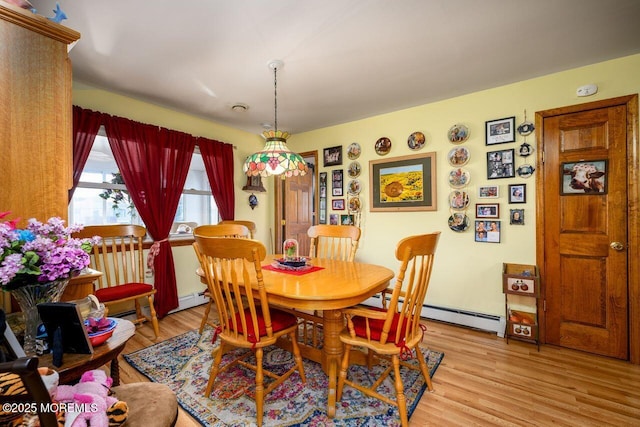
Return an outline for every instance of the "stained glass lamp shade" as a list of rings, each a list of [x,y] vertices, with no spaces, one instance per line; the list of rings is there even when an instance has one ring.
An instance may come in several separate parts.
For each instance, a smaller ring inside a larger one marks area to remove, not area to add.
[[[306,174],[307,170],[306,162],[300,155],[289,150],[286,144],[286,138],[290,135],[286,132],[269,130],[262,133],[266,140],[265,147],[261,151],[251,154],[245,161],[243,170],[247,175],[252,176],[259,175],[264,176],[284,174],[287,177],[302,175]]]
[[[278,130],[277,111],[277,70],[284,65],[282,61],[276,60],[268,64],[269,68],[273,70],[274,74],[274,130],[263,131],[263,136],[266,141],[263,150],[254,153],[247,157],[244,163],[243,170],[248,176],[256,176],[283,175],[286,177],[306,175],[307,169],[306,162],[300,155],[289,150],[287,146],[286,141],[289,136],[288,132]]]

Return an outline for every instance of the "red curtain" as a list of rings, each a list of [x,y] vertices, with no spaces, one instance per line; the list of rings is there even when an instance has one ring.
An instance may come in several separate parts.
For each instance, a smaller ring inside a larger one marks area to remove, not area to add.
[[[222,220],[235,220],[235,200],[233,146],[222,142],[200,137],[197,141],[203,160],[211,188],[213,196],[216,202]]]
[[[168,238],[173,221],[188,172],[196,140],[193,136],[184,133],[135,122],[128,119],[105,116],[105,127],[108,139],[120,172],[134,203],[154,242],[150,251],[157,292],[154,302],[158,317],[162,318],[170,311],[178,307],[178,299],[173,258]]]
[[[89,155],[96,136],[103,119],[103,114],[86,109],[77,106],[73,106],[73,186],[69,191],[68,200],[70,202],[80,179],[83,170]]]

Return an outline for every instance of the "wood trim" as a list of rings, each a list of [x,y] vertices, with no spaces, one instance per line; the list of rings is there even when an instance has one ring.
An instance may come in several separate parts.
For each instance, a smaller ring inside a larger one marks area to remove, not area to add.
[[[627,110],[627,152],[629,176],[628,185],[628,240],[627,244],[628,250],[629,350],[629,361],[634,364],[640,364],[640,266],[638,261],[640,257],[640,148],[638,138],[638,93],[599,101],[557,108],[536,112],[535,117],[536,139],[537,147],[536,170],[541,171],[544,157],[544,118],[620,105],[625,105]],[[542,296],[538,303],[540,338],[541,343],[546,343],[544,306],[545,294],[545,279],[544,226],[545,222],[543,202],[543,197],[545,186],[543,173],[536,173],[536,262],[540,271]]]
[[[0,0],[0,19],[13,23],[28,30],[45,36],[57,41],[69,44],[81,38],[80,33],[76,31],[59,24],[55,23],[41,15],[35,14],[30,11]]]

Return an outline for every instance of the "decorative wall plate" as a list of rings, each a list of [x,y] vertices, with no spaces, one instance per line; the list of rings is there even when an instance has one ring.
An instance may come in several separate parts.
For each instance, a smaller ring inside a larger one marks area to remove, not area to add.
[[[351,178],[355,178],[359,176],[361,172],[361,166],[359,162],[355,161],[349,164],[348,171],[348,176]]]
[[[531,176],[535,170],[535,169],[532,165],[528,164],[524,164],[520,166],[519,166],[516,171],[519,177],[523,178],[527,178]]]
[[[426,139],[425,135],[421,132],[413,132],[408,138],[408,139],[407,143],[409,148],[413,150],[419,150],[423,148],[425,144],[426,140]]]
[[[349,212],[360,212],[361,208],[361,202],[359,197],[358,196],[354,196],[349,198]]]
[[[529,144],[525,142],[519,146],[519,155],[523,157],[526,157],[532,154],[533,150],[533,147]]]
[[[531,134],[535,129],[535,127],[533,123],[525,121],[526,122],[521,123],[517,128],[517,132],[522,136],[527,136]]]
[[[461,188],[465,186],[469,183],[470,179],[470,175],[468,171],[467,171],[462,168],[458,168],[451,171],[449,175],[449,183],[451,187],[457,188]]]
[[[360,156],[361,152],[361,147],[359,143],[355,142],[349,145],[347,149],[347,155],[350,160],[354,160],[358,158]]]
[[[462,232],[466,231],[469,227],[470,221],[468,216],[464,213],[453,213],[448,220],[448,224],[450,229],[456,232]]]
[[[381,137],[376,141],[375,146],[375,150],[378,155],[385,155],[389,153],[391,149],[392,143],[390,139],[386,137]]]
[[[467,208],[469,204],[469,196],[465,191],[455,190],[450,193],[449,198],[449,202],[451,209],[457,210],[461,210]]]
[[[466,164],[469,160],[470,155],[469,150],[465,147],[460,146],[455,148],[451,149],[448,154],[448,160],[450,165],[455,166],[462,166]]]
[[[348,182],[348,193],[351,195],[357,195],[360,193],[361,189],[360,181],[358,179],[354,179]]]
[[[448,138],[451,143],[455,144],[459,144],[464,142],[468,139],[469,135],[469,129],[464,125],[460,124],[456,124],[448,130]]]

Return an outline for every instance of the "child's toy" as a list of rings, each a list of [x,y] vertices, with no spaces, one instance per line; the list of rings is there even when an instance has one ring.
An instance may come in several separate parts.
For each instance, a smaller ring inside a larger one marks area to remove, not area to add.
[[[64,385],[60,385],[56,392],[55,398],[58,402],[75,403],[85,410],[81,412],[74,412],[68,411],[66,415],[67,422],[72,419],[71,427],[75,427],[91,425],[91,427],[109,427],[109,421],[108,411],[110,411],[112,406],[118,402],[118,399],[109,395],[109,390],[113,380],[102,370],[92,370],[84,373],[81,378],[79,383],[73,386]]]

